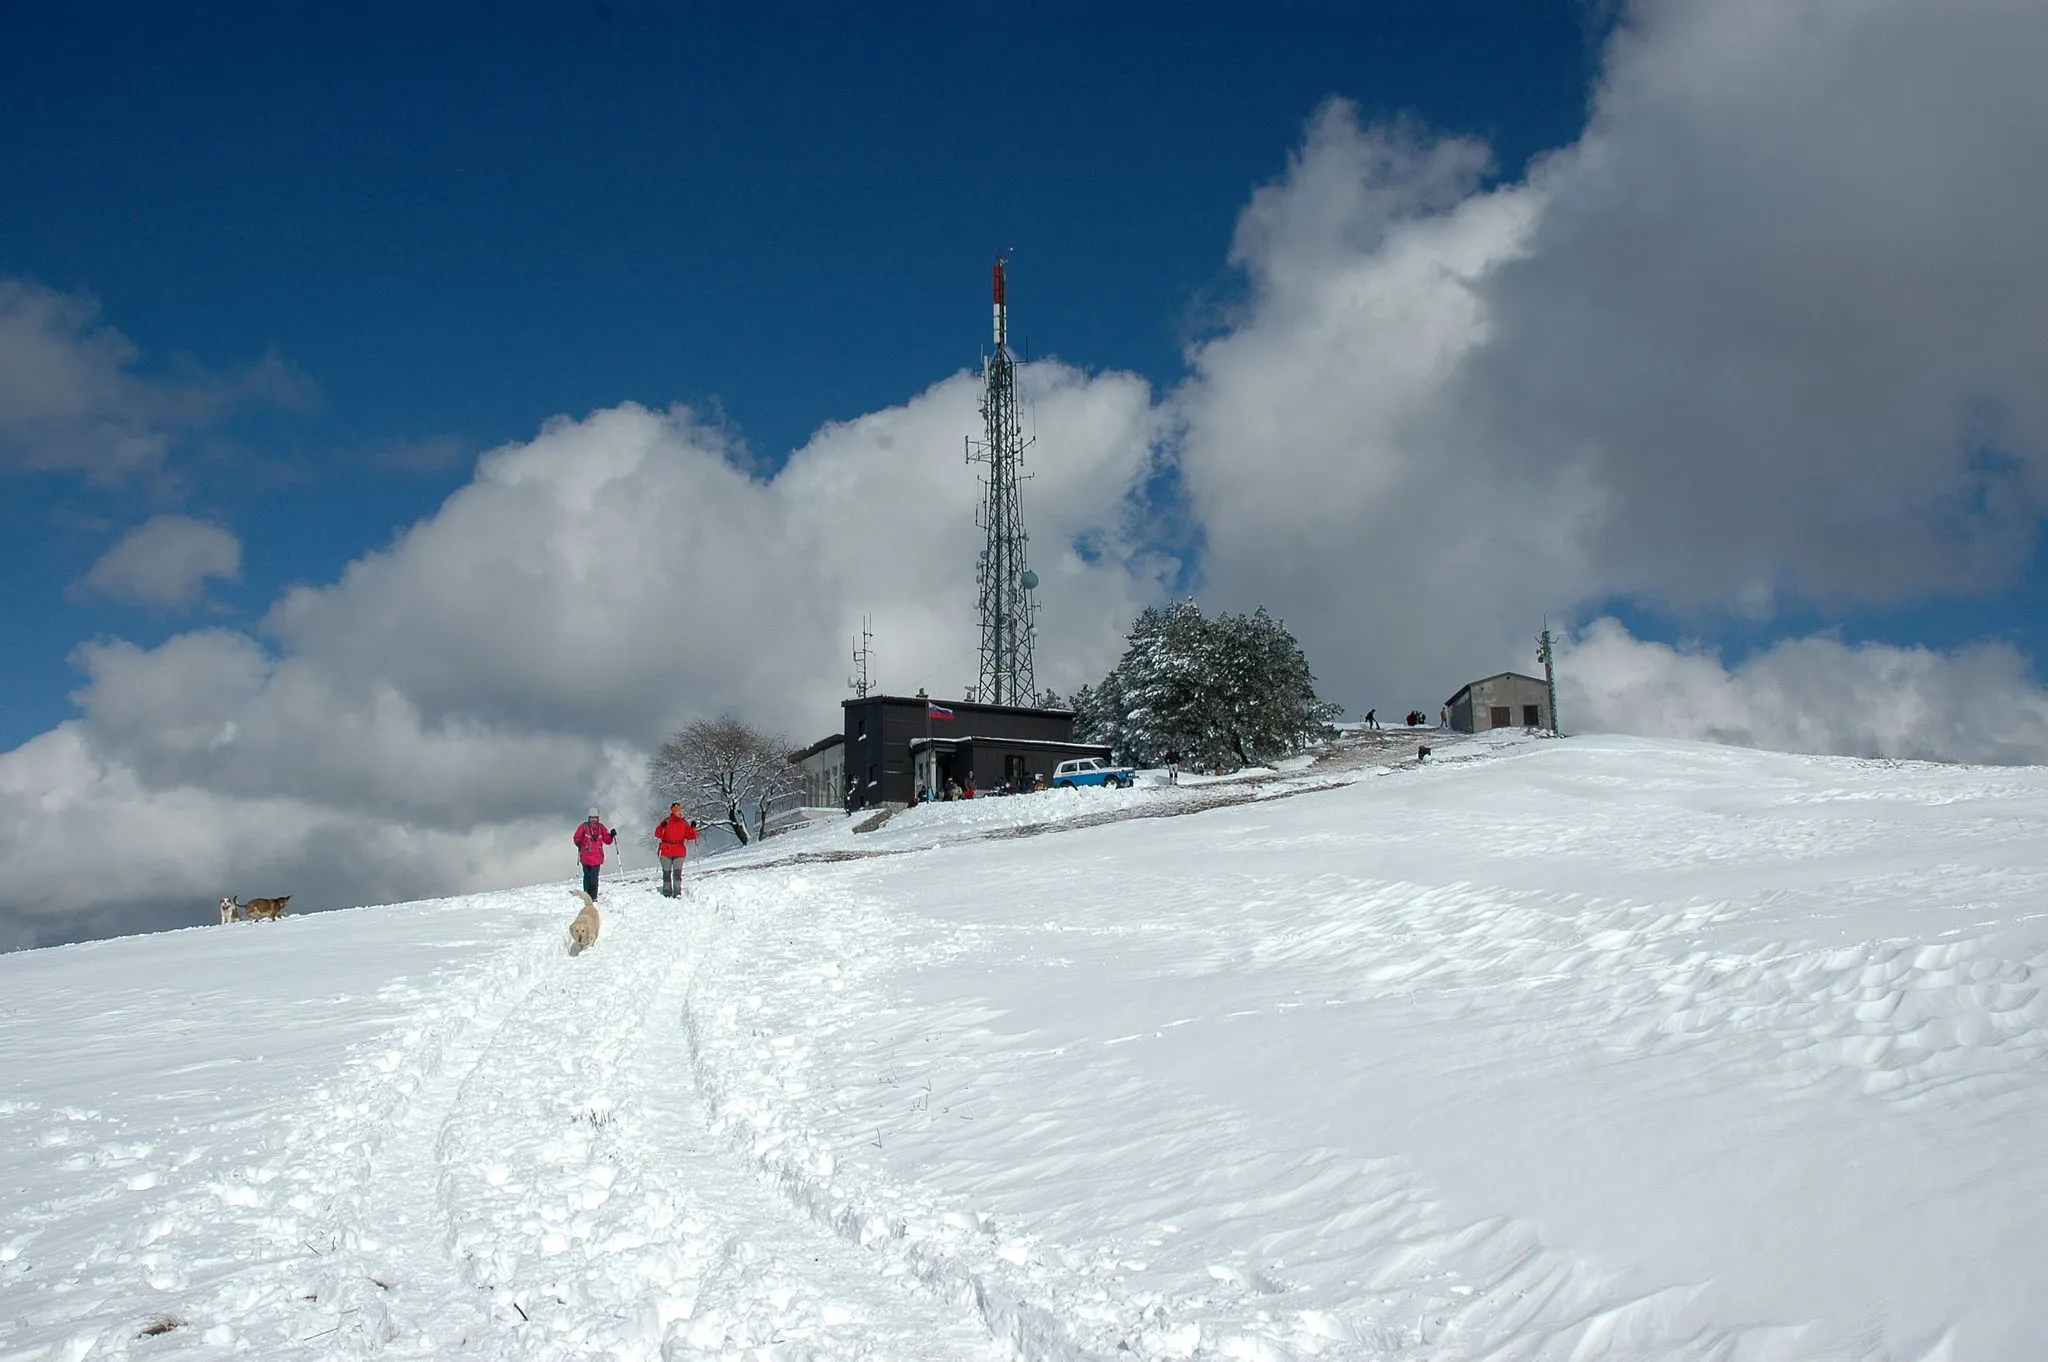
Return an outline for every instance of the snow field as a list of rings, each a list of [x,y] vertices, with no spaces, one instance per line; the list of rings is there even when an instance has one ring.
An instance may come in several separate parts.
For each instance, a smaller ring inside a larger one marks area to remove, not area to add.
[[[1903,766],[1620,739],[1495,740],[1454,745],[1435,763],[1310,769],[1203,787],[1069,792],[923,807],[858,836],[848,820],[689,865],[685,900],[661,900],[645,875],[607,880],[598,946],[569,959],[567,885],[23,953],[0,961],[0,1359],[218,1357],[1297,1359],[1754,1362],[2033,1362],[2048,1354],[2048,1083],[2048,771]]]
[[[8,1131],[34,1130],[37,1144],[77,1151],[56,1162],[0,1153],[9,1195],[0,1283],[19,1322],[0,1334],[54,1334],[50,1357],[119,1356],[147,1324],[197,1328],[207,1346],[224,1352],[256,1347],[278,1356],[326,1321],[315,1308],[324,1274],[309,1247],[360,1194],[386,1144],[385,1133],[476,1021],[523,990],[548,952],[512,897],[486,911],[458,902],[384,910],[379,932],[364,939],[344,916],[197,930],[34,953],[68,968],[29,978],[4,1020],[9,1077],[17,1091],[47,1096],[0,1102]],[[138,1318],[133,1293],[139,1277],[159,1307]],[[319,952],[322,987],[308,988],[304,952]]]
[[[714,878],[742,869],[786,864],[794,860],[882,855],[958,845],[969,841],[1029,835],[1127,819],[1181,815],[1337,787],[1392,773],[1399,764],[1412,764],[1413,747],[1405,743],[1366,743],[1344,746],[1320,764],[1310,754],[1285,759],[1275,768],[1255,768],[1221,777],[1183,771],[1178,785],[1169,785],[1165,770],[1142,770],[1132,789],[1093,787],[1039,791],[1021,796],[983,796],[970,800],[914,805],[896,811],[878,830],[854,833],[871,815],[819,821],[746,847],[723,850],[692,865]],[[1457,764],[1486,757],[1523,741],[1518,731],[1471,736],[1430,731],[1436,752],[1432,765]]]
[[[2048,1357],[2034,1294],[2048,1268],[2048,1202],[2031,1160],[2048,1123],[2038,907],[2048,883],[2048,773],[1910,767],[1615,740],[1525,744],[1468,769],[1410,769],[1344,790],[1170,819],[840,865],[807,865],[707,881],[741,929],[719,943],[691,1012],[713,1106],[819,1214],[1044,1325],[1028,1356],[1892,1359]]]
[[[294,1017],[331,1043],[282,1067],[319,1073],[272,1110],[237,1119],[234,1148],[178,1152],[171,1163],[211,1165],[144,1205],[133,1196],[161,1175],[128,1171],[169,1149],[106,1142],[62,1171],[113,1170],[93,1188],[64,1189],[12,1208],[0,1292],[30,1307],[0,1329],[0,1356],[502,1357],[971,1359],[995,1355],[978,1321],[867,1267],[858,1251],[796,1215],[711,1136],[690,1085],[679,1012],[707,918],[657,895],[643,880],[606,888],[599,947],[571,961],[564,948],[574,902],[564,885],[482,897],[501,922],[494,932],[473,921],[446,942],[466,959],[375,984],[380,1009],[363,1016]],[[374,936],[386,966],[403,971],[421,925],[450,937],[446,915],[401,907],[180,935],[188,949],[280,946],[288,937]],[[66,1107],[46,1118],[47,1145],[84,1143],[77,1123],[93,1115],[120,1130],[147,1118]],[[251,1103],[295,1088],[291,1074],[268,1073]],[[5,1109],[11,1127],[41,1108],[16,1100]],[[353,962],[369,985],[376,950]],[[216,1090],[208,1099],[233,1116],[230,1095]],[[362,1007],[360,995],[336,995],[336,1006]],[[369,1030],[350,1047],[331,1041]]]

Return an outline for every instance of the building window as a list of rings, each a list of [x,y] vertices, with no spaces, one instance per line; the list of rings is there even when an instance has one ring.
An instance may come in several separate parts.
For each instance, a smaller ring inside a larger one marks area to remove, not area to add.
[[[1511,725],[1511,709],[1507,706],[1491,706],[1490,711],[1490,728],[1504,728]]]
[[[1541,715],[1540,706],[1535,704],[1525,704],[1523,708],[1523,722],[1525,727],[1539,727],[1541,723]]]

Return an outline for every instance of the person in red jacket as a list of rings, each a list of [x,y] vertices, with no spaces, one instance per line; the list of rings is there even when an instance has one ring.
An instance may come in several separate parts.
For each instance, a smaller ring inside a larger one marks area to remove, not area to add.
[[[686,818],[679,803],[672,803],[668,816],[654,828],[662,870],[662,895],[678,898],[681,888],[681,868],[688,849],[687,844],[697,838],[699,829]]]
[[[599,869],[604,861],[604,846],[614,842],[617,831],[605,827],[601,821],[598,808],[591,808],[586,821],[579,825],[573,837],[583,871],[584,891],[594,900],[598,894]]]

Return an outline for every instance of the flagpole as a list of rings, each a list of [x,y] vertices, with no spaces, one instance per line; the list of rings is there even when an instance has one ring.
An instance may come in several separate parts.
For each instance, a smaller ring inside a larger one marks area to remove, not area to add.
[[[933,747],[931,702],[925,689],[920,687],[919,698],[924,701],[924,709],[927,746],[926,756],[928,771],[926,787],[929,791],[935,783],[936,773],[935,753]]]

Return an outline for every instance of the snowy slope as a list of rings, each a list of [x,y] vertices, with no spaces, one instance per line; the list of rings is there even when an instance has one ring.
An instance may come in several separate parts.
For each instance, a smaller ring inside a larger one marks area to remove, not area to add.
[[[1871,763],[1621,739],[1459,744],[1437,765],[1313,770],[1170,790],[1080,791],[916,809],[863,836],[842,822],[692,865],[689,897],[672,904],[632,877],[610,888],[599,946],[567,958],[565,885],[0,956],[0,1357],[1384,1358],[2037,1359],[2048,1356],[2047,1010],[2034,972],[2048,964],[2048,772]]]

